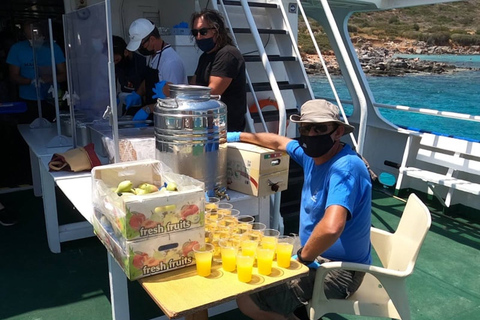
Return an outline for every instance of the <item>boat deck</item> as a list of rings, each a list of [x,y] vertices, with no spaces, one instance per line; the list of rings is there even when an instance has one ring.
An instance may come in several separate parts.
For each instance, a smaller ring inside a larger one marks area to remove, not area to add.
[[[46,238],[42,199],[34,197],[32,189],[18,192],[0,194],[0,201],[10,208],[20,213],[20,223],[11,227],[0,227],[0,254],[2,263],[0,265],[1,297],[0,319],[16,320],[39,319],[103,319],[112,319],[109,298],[107,254],[102,244],[94,237],[62,244],[62,254],[54,254],[49,251]],[[415,272],[408,281],[412,320],[477,319],[480,311],[480,221],[479,216],[473,221],[443,216],[437,207],[432,209],[432,225],[418,259]],[[405,203],[401,199],[393,197],[379,187],[374,192],[372,220],[374,226],[390,231],[395,230]],[[132,319],[138,320],[154,318],[162,314],[137,282],[129,282],[130,303]],[[80,216],[59,191],[59,211],[62,219],[71,220]],[[237,310],[211,318],[216,320],[229,319],[248,319]],[[323,319],[354,319],[360,317],[336,315],[327,315]]]

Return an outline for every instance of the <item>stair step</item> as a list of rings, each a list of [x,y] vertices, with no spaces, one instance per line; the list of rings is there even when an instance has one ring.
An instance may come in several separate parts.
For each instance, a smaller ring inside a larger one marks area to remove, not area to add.
[[[287,34],[287,31],[282,29],[257,29],[257,31],[261,34]],[[250,34],[251,32],[250,28],[233,28],[234,33],[237,34]]]
[[[304,89],[306,88],[305,84],[292,84],[287,81],[281,81],[276,83],[278,84],[280,90],[297,89]],[[258,92],[261,91],[267,91],[271,90],[271,87],[269,82],[260,82],[258,83],[253,83],[252,85],[254,89],[254,91]],[[247,92],[250,92],[250,89],[247,85]]]
[[[248,2],[249,7],[254,7],[273,8],[277,8],[279,7],[275,4],[267,3],[251,2]],[[240,1],[223,1],[224,5],[238,6],[242,6],[241,5]],[[217,1],[218,4],[220,4],[220,1]]]
[[[274,110],[270,110],[272,111],[262,111],[262,114],[264,118],[265,122],[279,121],[279,115],[278,111]],[[261,121],[259,114],[256,112],[251,112],[251,116],[255,124],[256,123],[260,123]],[[287,109],[286,112],[286,116],[288,120],[291,114],[296,114],[299,112],[295,109]],[[303,182],[303,175],[301,181],[299,182]],[[290,180],[289,183],[290,185]]]
[[[289,56],[271,55],[267,55],[268,59],[270,62],[285,61],[296,61],[296,58],[293,56]],[[261,57],[258,55],[244,55],[245,62],[259,62],[261,61]]]

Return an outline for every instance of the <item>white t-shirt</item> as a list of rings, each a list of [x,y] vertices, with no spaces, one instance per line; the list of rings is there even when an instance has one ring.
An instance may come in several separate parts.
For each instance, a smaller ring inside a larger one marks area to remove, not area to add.
[[[170,82],[174,84],[187,84],[187,79],[185,70],[183,62],[181,58],[175,50],[171,47],[166,47],[161,51],[157,52],[157,54],[150,59],[149,64],[150,68],[158,69],[158,73],[159,81],[164,81]]]

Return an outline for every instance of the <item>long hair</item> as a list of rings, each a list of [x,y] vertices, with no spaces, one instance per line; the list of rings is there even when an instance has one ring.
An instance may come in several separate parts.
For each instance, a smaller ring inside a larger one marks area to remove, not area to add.
[[[194,12],[191,17],[191,28],[193,28],[195,20],[201,17],[210,25],[208,26],[215,28],[217,32],[217,44],[220,48],[226,45],[233,45],[233,41],[229,36],[221,13],[216,10],[210,9],[204,9],[199,12]]]

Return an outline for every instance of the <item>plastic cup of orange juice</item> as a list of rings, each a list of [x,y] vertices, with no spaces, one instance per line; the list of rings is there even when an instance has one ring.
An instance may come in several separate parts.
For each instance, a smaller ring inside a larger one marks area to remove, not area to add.
[[[253,221],[251,230],[248,233],[248,235],[251,240],[256,240],[259,244],[263,236],[263,232],[266,228],[266,225],[262,223],[258,222],[254,222]]]
[[[235,270],[236,266],[236,257],[238,253],[238,247],[234,242],[230,241],[227,239],[223,239],[219,241],[219,243],[221,250],[222,268],[226,271],[227,271],[231,272]]]
[[[220,201],[220,199],[216,197],[208,197],[206,200],[205,207],[205,211],[209,212],[210,211],[217,209],[217,206]]]
[[[293,248],[294,238],[290,236],[285,236],[283,235],[278,237],[277,248],[276,246],[277,264],[278,266],[284,268],[289,268],[291,260]]]
[[[252,278],[254,259],[252,256],[246,255],[239,253],[237,256],[236,260],[237,264],[237,272],[238,280],[242,282],[250,282]]]
[[[263,232],[263,236],[260,245],[263,248],[269,248],[274,250],[275,252],[277,244],[279,235],[280,237],[280,233],[278,230],[274,229],[265,229]]]
[[[257,263],[258,273],[264,275],[268,275],[271,273],[272,269],[272,265],[275,252],[274,249],[270,248],[266,248],[258,247],[257,250]]]
[[[258,242],[253,240],[246,239],[241,241],[241,250],[243,255],[247,255],[250,256],[255,257],[256,250],[258,246]]]
[[[198,243],[193,246],[193,249],[196,262],[197,274],[205,277],[210,275],[213,255],[214,250],[214,246],[209,243],[202,244]]]
[[[229,215],[231,211],[232,208],[233,210],[233,206],[231,203],[223,202],[219,202],[217,205],[217,209],[219,212],[220,213],[224,215]]]
[[[237,222],[237,232],[241,234],[248,233],[252,228],[252,224],[254,220],[254,218],[253,216],[245,215],[241,215],[237,217],[238,224]]]

